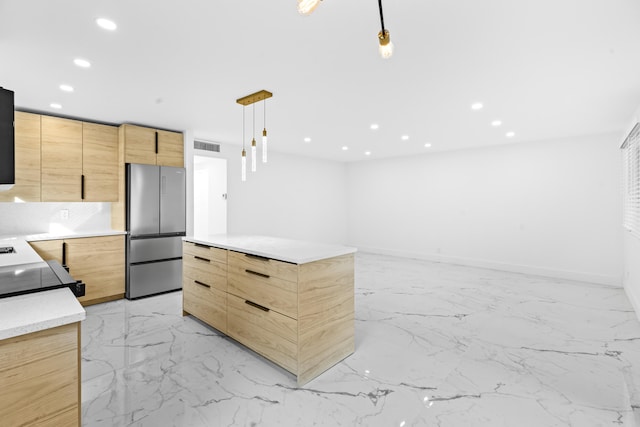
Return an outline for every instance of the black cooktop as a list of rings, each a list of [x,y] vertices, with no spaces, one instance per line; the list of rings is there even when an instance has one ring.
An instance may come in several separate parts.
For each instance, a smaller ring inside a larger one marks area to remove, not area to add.
[[[34,267],[26,267],[22,268],[18,266],[10,270],[0,271],[0,298],[67,287],[70,288],[76,297],[84,296],[85,292],[85,286],[81,281],[77,281],[56,261],[46,261],[46,265]]]

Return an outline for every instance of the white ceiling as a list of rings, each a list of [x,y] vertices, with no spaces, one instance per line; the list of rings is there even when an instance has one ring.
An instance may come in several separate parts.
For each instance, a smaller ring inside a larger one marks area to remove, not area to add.
[[[395,45],[395,56],[385,61],[377,54],[378,8],[376,0],[324,0],[313,15],[304,17],[296,12],[296,0],[0,0],[0,86],[16,91],[16,108],[115,123],[127,122],[178,130],[192,130],[197,139],[240,145],[242,138],[242,108],[234,100],[263,88],[275,93],[266,106],[271,150],[348,161],[607,132],[623,132],[640,99],[640,0],[384,0],[385,24]],[[96,17],[108,17],[118,24],[117,32],[108,32],[96,26]],[[78,56],[92,61],[91,69],[79,69],[71,61]],[[262,130],[262,104],[256,104],[256,135]],[[250,139],[252,107],[247,107],[247,143]],[[481,111],[471,111],[470,104],[479,100],[485,105]],[[74,93],[61,92],[59,84],[72,84]],[[504,123],[497,129],[489,124],[496,118]],[[505,138],[507,130],[517,133],[513,139]],[[63,109],[55,110],[48,105],[59,102]],[[375,132],[368,127],[374,122],[381,127]]]

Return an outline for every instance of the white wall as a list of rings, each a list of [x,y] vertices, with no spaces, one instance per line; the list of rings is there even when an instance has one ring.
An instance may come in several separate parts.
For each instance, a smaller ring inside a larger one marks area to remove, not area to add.
[[[7,235],[24,235],[46,233],[64,233],[76,231],[103,231],[111,229],[110,218],[111,220],[111,203],[12,203],[0,203],[0,236]],[[68,218],[63,219],[60,213],[63,209],[68,211]]]
[[[637,316],[640,321],[640,239],[631,235],[628,231],[624,231],[623,244],[624,269],[623,282],[625,290],[635,310]],[[640,108],[638,108],[631,120],[627,130],[624,133],[616,142],[616,148],[620,147],[622,143],[633,127],[636,123],[640,122]]]
[[[228,218],[228,234],[257,234],[330,243],[342,244],[346,243],[347,231],[347,216],[346,165],[342,163],[283,154],[270,150],[268,164],[258,163],[257,172],[251,173],[248,161],[247,182],[241,182],[240,160],[241,148],[235,145],[221,144],[221,153],[214,156],[228,158],[228,174],[227,178],[228,198],[227,214]],[[193,176],[193,135],[186,133],[186,150],[187,164],[191,169],[187,176]],[[193,196],[192,183],[188,193],[188,207],[187,216],[192,222]],[[188,224],[188,233],[193,233],[193,224]],[[204,153],[199,150],[198,155]]]
[[[580,138],[509,145],[350,164],[348,171],[349,199],[348,243],[365,250],[426,259],[602,283],[620,286],[622,279],[622,246],[620,175],[621,159],[615,143],[619,135],[601,135]]]

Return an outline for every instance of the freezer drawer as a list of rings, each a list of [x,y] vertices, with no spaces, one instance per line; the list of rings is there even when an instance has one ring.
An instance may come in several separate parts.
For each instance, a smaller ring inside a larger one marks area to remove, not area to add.
[[[182,289],[182,260],[172,260],[133,265],[129,266],[129,276],[126,298],[132,299],[159,293],[174,290]]]
[[[128,263],[134,263],[182,257],[182,238],[178,236],[176,237],[166,237],[135,239],[129,239]]]

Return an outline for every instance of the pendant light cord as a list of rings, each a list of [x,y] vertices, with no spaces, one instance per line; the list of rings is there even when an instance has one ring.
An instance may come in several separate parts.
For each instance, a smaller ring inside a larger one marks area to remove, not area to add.
[[[384,35],[385,33],[384,22],[382,4],[382,0],[378,0],[379,5],[380,21],[381,19],[382,34]]]
[[[263,114],[264,112],[263,122],[264,126],[263,126],[266,130],[266,98],[263,102],[264,106],[263,107]]]
[[[253,105],[253,124],[252,137],[255,141],[255,102]]]

